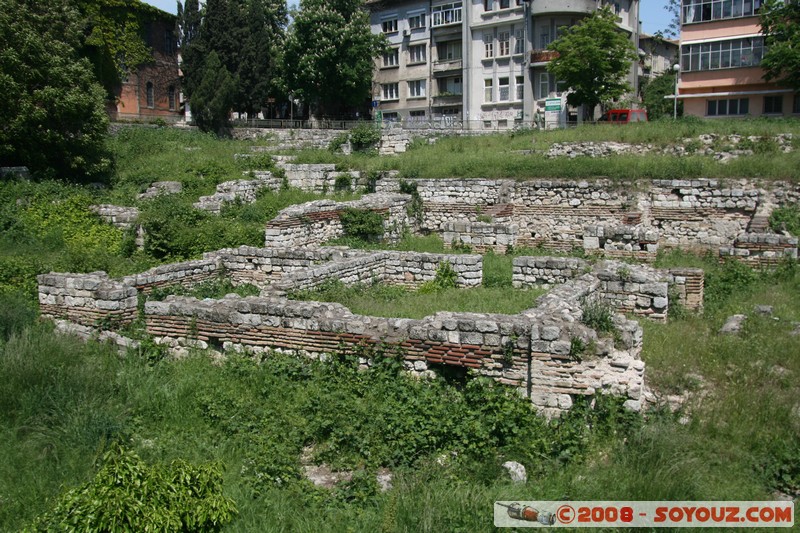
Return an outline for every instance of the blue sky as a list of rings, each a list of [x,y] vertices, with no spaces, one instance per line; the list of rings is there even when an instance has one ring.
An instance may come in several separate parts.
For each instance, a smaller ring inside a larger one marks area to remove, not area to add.
[[[652,34],[659,30],[664,30],[669,22],[669,15],[664,8],[667,0],[641,0],[640,15],[643,25],[643,29],[645,33]],[[177,4],[176,0],[143,0],[149,4],[155,6],[165,11],[175,14]]]

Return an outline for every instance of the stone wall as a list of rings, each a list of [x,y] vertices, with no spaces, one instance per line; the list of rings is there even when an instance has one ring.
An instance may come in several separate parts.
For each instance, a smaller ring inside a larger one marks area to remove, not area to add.
[[[190,288],[200,283],[217,278],[224,273],[221,262],[216,259],[202,259],[158,266],[141,273],[120,278],[122,283],[144,293],[148,293],[155,289],[161,289],[177,285]]]
[[[582,274],[591,270],[591,266],[588,262],[578,258],[550,257],[535,257],[521,256],[513,258],[512,267],[512,283],[515,288],[522,288],[540,285],[546,285],[563,284]]]
[[[277,166],[285,172],[287,186],[321,194],[332,193],[336,191],[345,191],[349,192],[357,189],[361,183],[360,171],[336,171],[335,164],[297,164],[278,161]],[[343,186],[349,182],[348,187]],[[339,180],[339,184],[337,188],[337,180]]]
[[[599,292],[603,300],[610,303],[619,311],[647,317],[654,320],[665,321],[668,313],[668,303],[669,285],[661,273],[647,267],[612,261],[604,261],[597,267],[596,274],[600,281]]]
[[[798,259],[798,238],[783,235],[764,233],[746,233],[736,237],[732,245],[728,247],[720,247],[719,254],[721,259],[734,258],[756,268],[774,266],[786,258],[793,259]]]
[[[411,196],[396,194],[368,194],[358,200],[347,202],[338,202],[331,200],[319,200],[289,207],[283,210],[267,224],[265,231],[265,246],[283,248],[292,247],[318,246],[323,243],[344,236],[344,231],[339,214],[348,208],[374,211],[384,216],[384,229],[383,240],[390,242],[399,239],[405,229],[413,226],[406,208]]]
[[[516,245],[519,228],[516,224],[490,223],[461,221],[445,223],[442,235],[445,247],[449,248],[460,247],[465,247],[481,253],[491,250],[497,253],[505,253],[509,248]]]
[[[239,202],[247,204],[255,202],[259,191],[263,189],[273,190],[279,190],[281,186],[280,180],[274,177],[271,172],[263,171],[265,172],[258,172],[257,178],[252,180],[235,180],[223,182],[217,185],[215,193],[208,196],[202,196],[193,205],[198,209],[209,211],[215,214],[219,214],[222,208],[225,203]]]
[[[658,247],[716,251],[722,246],[729,246],[758,219],[765,225],[772,205],[787,205],[800,197],[800,186],[782,182],[762,183],[752,180],[666,180],[616,181],[600,179],[590,181],[568,180],[533,180],[521,182],[511,180],[421,179],[415,181],[425,209],[421,226],[424,230],[446,234],[452,240],[472,240],[475,227],[485,232],[478,219],[490,216],[493,224],[517,225],[516,234],[509,233],[509,239],[515,248],[540,246],[556,250],[582,249],[611,257],[629,257],[651,260]],[[390,178],[378,182],[379,193],[399,190],[399,180]]]
[[[140,214],[139,208],[119,206],[107,204],[91,205],[90,209],[99,215],[104,222],[111,224],[120,229],[126,230],[138,224],[138,218]]]
[[[110,279],[105,272],[95,272],[87,274],[53,273],[36,276],[39,284],[38,294],[41,316],[54,319],[62,319],[77,324],[108,329],[116,325],[128,324],[136,318],[137,308],[137,290],[123,281]]]

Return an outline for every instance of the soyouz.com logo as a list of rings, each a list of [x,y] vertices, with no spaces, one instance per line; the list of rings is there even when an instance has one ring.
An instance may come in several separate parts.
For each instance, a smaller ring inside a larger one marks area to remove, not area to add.
[[[781,501],[674,501],[496,501],[494,507],[494,523],[496,527],[682,527],[792,527],[794,523],[794,503]]]

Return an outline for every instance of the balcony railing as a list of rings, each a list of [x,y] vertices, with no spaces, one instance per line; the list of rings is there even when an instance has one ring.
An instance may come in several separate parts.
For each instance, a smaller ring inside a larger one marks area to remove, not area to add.
[[[455,59],[453,60],[444,60],[436,61],[433,65],[433,72],[435,75],[438,74],[448,72],[455,70],[460,70],[463,68],[463,64],[462,59]]]
[[[446,94],[435,95],[432,97],[434,105],[457,105],[462,104],[463,100],[463,94],[444,93]]]
[[[547,62],[551,61],[559,56],[558,52],[552,50],[542,49],[536,49],[531,52],[531,63],[540,63]]]

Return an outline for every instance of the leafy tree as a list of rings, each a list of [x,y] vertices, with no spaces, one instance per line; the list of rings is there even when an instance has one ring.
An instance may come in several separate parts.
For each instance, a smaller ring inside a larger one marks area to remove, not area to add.
[[[567,98],[568,103],[575,106],[583,105],[585,117],[589,117],[597,105],[605,105],[618,98],[631,89],[626,79],[632,62],[637,59],[634,47],[626,35],[616,27],[616,16],[606,7],[596,11],[576,25],[568,29],[566,33],[547,47],[560,55],[548,64],[547,68],[559,80],[563,80],[571,90]]]
[[[672,100],[668,100],[663,97],[675,94],[674,93],[675,74],[670,71],[665,71],[655,78],[649,81],[642,89],[643,97],[643,101],[648,113],[648,117],[652,120],[664,117],[671,117],[674,110],[674,105]],[[683,102],[679,100],[677,111],[679,116],[683,116]]]
[[[104,109],[103,91],[96,81],[89,62],[79,57],[74,46],[80,41],[77,33],[79,15],[66,1],[36,2],[29,0],[0,0],[0,85],[3,89],[3,96],[0,100],[0,165],[23,165],[40,174],[53,175],[57,172],[69,179],[100,179],[111,169],[112,161],[105,145],[108,122]]]
[[[361,0],[301,0],[301,10],[294,12],[285,48],[286,82],[289,90],[308,103],[315,105],[318,113],[337,113],[361,105],[370,98],[373,60],[385,50],[385,38],[381,35],[373,35],[370,30],[367,13],[363,10]]]
[[[784,84],[795,89],[800,89],[800,5],[797,1],[767,0],[761,9],[761,28],[765,38],[766,52],[761,62],[761,66],[765,71],[764,78],[768,81],[778,79]]]
[[[662,7],[670,14],[670,20],[665,33],[667,37],[675,38],[679,35],[681,26],[681,9],[680,0],[667,0],[666,4]]]

